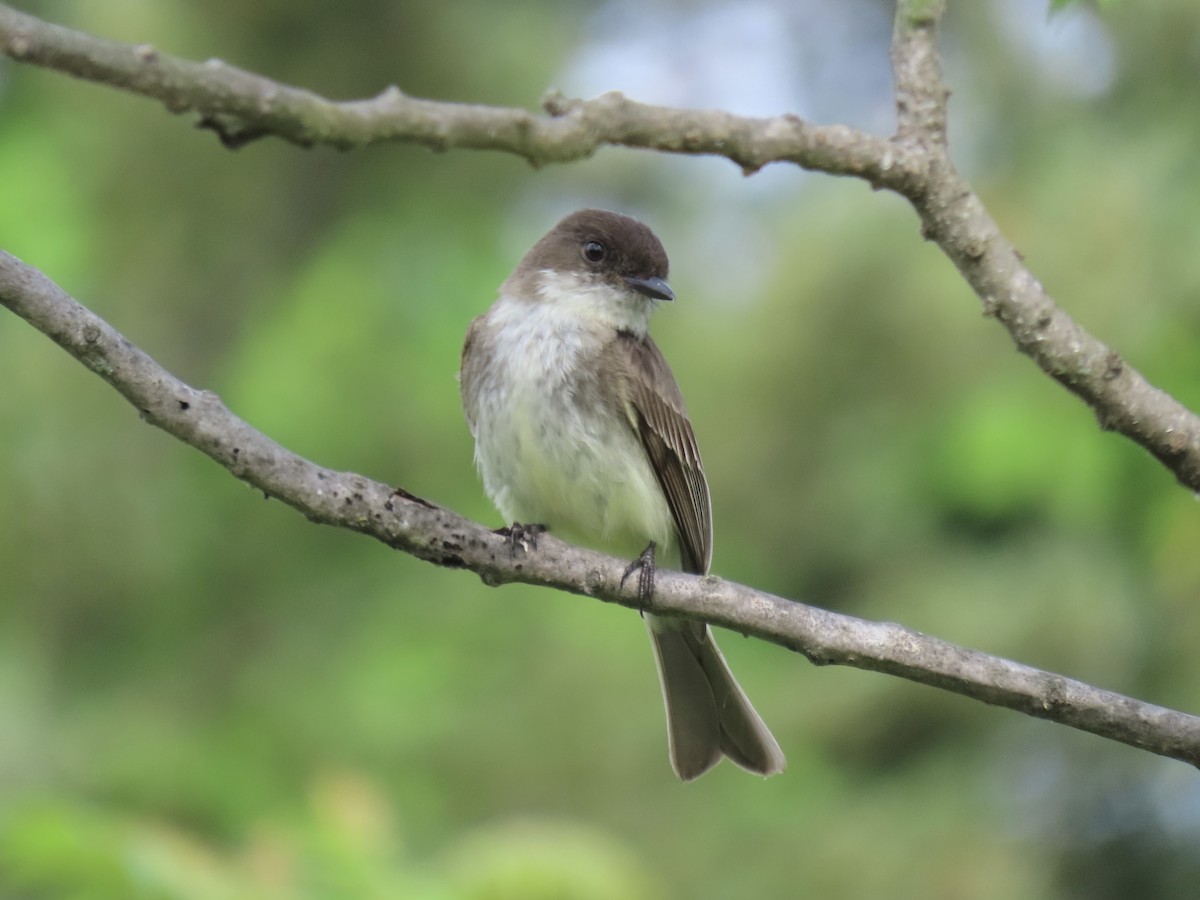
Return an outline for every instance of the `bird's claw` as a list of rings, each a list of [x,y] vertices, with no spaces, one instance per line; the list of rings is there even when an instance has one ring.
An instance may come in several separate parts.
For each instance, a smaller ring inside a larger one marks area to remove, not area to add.
[[[655,578],[656,565],[655,561],[656,543],[652,540],[641,554],[630,563],[623,573],[620,584],[622,588],[633,572],[638,571],[638,596],[643,605],[648,605],[653,595]]]

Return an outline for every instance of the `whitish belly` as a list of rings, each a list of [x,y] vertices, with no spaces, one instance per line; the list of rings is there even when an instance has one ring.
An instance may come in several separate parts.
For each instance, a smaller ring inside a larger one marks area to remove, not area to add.
[[[634,556],[652,539],[665,549],[673,543],[674,527],[669,508],[640,443],[630,426],[613,410],[585,400],[565,384],[547,392],[544,381],[538,390],[513,392],[527,395],[506,404],[507,416],[494,407],[481,415],[477,430],[479,463],[486,489],[503,515],[510,521],[545,524],[558,537],[623,556]]]

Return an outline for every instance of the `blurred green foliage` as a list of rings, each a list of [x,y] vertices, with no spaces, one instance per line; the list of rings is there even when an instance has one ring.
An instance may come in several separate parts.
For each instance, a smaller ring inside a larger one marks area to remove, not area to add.
[[[302,519],[141,422],[121,398],[21,321],[0,313],[0,896],[8,898],[259,898],[1192,897],[1199,876],[1200,788],[1183,765],[879,675],[813,667],[781,649],[724,636],[727,654],[790,757],[788,773],[765,783],[725,766],[690,786],[671,778],[650,651],[635,615],[592,602],[515,587],[499,591]],[[716,573],[809,602],[910,627],[1193,712],[1200,683],[1200,509],[1149,456],[1098,427],[1089,412],[1017,354],[897,198],[775,167],[747,180],[729,163],[607,151],[582,164],[539,172],[503,155],[380,146],[348,154],[261,142],[234,153],[144,100],[27,67],[0,63],[0,246],[39,267],[184,379],[210,389],[272,438],[325,465],[357,470],[498,525],[476,480],[454,380],[461,337],[525,247],[570,207],[592,202],[643,215],[666,241],[680,298],[654,325],[687,395],[715,493]],[[961,163],[1050,292],[1087,327],[1180,400],[1200,407],[1200,254],[1194,253],[1200,197],[1197,12],[1190,0],[1170,0],[1147,10],[1117,3],[1103,13],[1115,74],[1104,91],[1072,94],[1041,74],[1023,41],[998,39],[993,4],[953,4],[945,34]],[[332,96],[370,96],[390,83],[431,98],[530,106],[576,56],[610,7],[534,0],[432,4],[44,0],[27,8],[74,27],[202,60],[210,55]],[[1031,8],[1030,36],[1086,10]],[[845,51],[883,60],[882,41]]]

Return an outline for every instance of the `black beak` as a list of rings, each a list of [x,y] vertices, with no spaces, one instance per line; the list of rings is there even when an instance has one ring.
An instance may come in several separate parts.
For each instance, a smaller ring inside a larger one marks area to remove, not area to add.
[[[659,277],[639,278],[630,276],[626,276],[624,280],[630,288],[650,298],[665,301],[673,301],[675,296],[672,290],[665,280]]]

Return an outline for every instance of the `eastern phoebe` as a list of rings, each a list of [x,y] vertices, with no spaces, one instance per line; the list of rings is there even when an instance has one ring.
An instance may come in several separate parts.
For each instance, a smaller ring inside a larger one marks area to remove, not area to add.
[[[476,443],[475,458],[489,496],[509,523],[537,523],[567,539],[628,557],[646,548],[625,575],[640,567],[643,594],[651,593],[655,547],[676,553],[683,571],[707,574],[712,548],[711,502],[699,452],[679,388],[664,357],[646,331],[657,303],[672,300],[666,252],[652,230],[630,217],[587,208],[567,216],[533,246],[502,286],[494,305],[471,323],[462,352],[460,382],[464,409]],[[725,756],[751,772],[770,775],[783,771],[786,758],[733,677],[706,624],[645,613],[666,706],[671,764],[681,780],[695,779]]]

